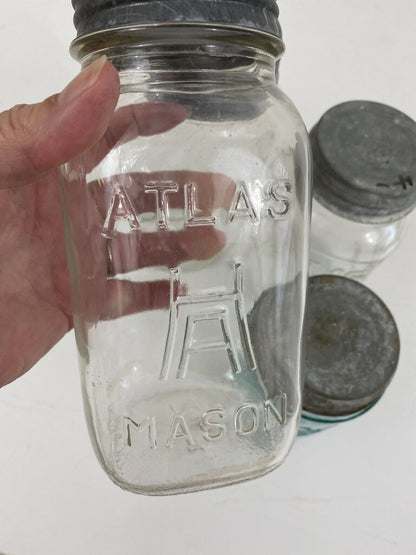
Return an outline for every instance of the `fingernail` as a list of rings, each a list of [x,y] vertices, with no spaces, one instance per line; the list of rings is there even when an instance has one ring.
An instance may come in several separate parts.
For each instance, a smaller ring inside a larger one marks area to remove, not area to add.
[[[58,100],[59,104],[65,104],[71,102],[80,96],[96,83],[107,60],[106,56],[102,56],[81,71],[65,88],[59,95]]]

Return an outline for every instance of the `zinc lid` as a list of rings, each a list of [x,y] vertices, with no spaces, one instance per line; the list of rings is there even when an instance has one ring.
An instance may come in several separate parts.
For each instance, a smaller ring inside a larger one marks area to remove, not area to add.
[[[191,23],[216,24],[239,27],[266,32],[281,38],[281,28],[279,22],[279,9],[275,0],[71,0],[75,11],[74,18],[74,24],[77,30],[78,37],[95,32],[123,26],[165,23]]]
[[[377,295],[365,286],[353,280],[340,276],[322,275],[309,278],[308,296],[305,326],[305,377],[303,409],[311,413],[323,416],[337,417],[351,415],[368,407],[382,395],[394,375],[399,360],[400,342],[397,326],[389,310]]]
[[[335,213],[348,219],[361,222],[382,223],[397,220],[411,211],[416,206],[416,124],[410,117],[391,107],[381,103],[366,101],[351,101],[333,107],[325,113],[310,133],[314,163],[314,197],[324,206]]]

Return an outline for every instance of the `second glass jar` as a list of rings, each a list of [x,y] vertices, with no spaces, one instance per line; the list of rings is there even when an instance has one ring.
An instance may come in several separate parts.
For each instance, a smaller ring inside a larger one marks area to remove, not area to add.
[[[314,164],[313,179],[314,198],[312,216],[310,274],[337,274],[356,279],[363,279],[399,245],[406,228],[407,216],[413,209],[416,203],[416,123],[403,113],[387,105],[368,101],[351,101],[333,107],[325,113],[311,132],[311,140]]]

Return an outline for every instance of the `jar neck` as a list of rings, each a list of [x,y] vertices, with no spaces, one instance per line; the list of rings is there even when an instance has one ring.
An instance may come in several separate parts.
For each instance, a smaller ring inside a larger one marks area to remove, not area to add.
[[[95,33],[75,40],[71,47],[71,53],[84,67],[100,56],[106,55],[120,73],[122,85],[129,82],[129,76],[133,75],[136,83],[138,78],[148,83],[155,82],[171,83],[176,82],[235,82],[247,80],[265,85],[275,83],[277,74],[276,67],[284,48],[282,41],[269,34],[251,30],[226,28],[220,29],[208,28],[202,25],[181,25],[151,26],[117,29]]]

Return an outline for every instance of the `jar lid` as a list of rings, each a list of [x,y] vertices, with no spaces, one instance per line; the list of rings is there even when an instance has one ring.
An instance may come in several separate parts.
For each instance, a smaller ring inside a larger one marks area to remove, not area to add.
[[[278,20],[279,10],[275,0],[72,0],[72,4],[75,10],[74,19],[74,24],[77,30],[78,37],[90,33],[128,25],[139,25],[161,23],[191,23],[216,24],[240,27],[262,31],[281,38],[281,28]]]
[[[387,105],[368,101],[352,101],[335,106],[326,112],[310,133],[314,160],[314,197],[324,206],[333,212],[348,219],[360,222],[377,223],[386,223],[397,220],[410,212],[416,206],[416,123],[403,113]]]
[[[305,323],[305,377],[303,409],[313,414],[330,417],[339,417],[353,414],[366,408],[375,402],[383,393],[394,375],[399,360],[400,342],[397,326],[389,310],[376,294],[360,283],[341,276],[323,275],[309,278],[307,309]]]

